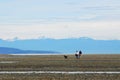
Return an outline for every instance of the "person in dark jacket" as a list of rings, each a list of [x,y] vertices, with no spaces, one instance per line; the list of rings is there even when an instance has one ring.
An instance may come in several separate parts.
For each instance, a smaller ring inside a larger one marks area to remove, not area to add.
[[[80,58],[82,54],[82,51],[80,50],[78,55],[79,57]]]

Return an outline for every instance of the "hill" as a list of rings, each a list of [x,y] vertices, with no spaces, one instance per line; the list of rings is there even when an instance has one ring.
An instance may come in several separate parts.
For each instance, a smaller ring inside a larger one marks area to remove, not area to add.
[[[22,53],[43,53],[41,54],[46,53],[57,53],[59,52],[49,51],[44,51],[40,50],[42,51],[34,50],[24,50],[13,48],[4,47],[0,47],[0,54],[11,54],[15,53],[13,54]]]

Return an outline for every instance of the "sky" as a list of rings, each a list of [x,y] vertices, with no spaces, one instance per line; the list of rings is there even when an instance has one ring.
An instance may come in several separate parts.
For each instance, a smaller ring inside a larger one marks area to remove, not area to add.
[[[120,0],[72,0],[0,0],[0,39],[7,40],[13,40],[17,39],[21,40],[32,39],[40,39],[44,38],[59,39],[78,38],[83,37],[87,37],[92,38],[98,40],[120,40]]]

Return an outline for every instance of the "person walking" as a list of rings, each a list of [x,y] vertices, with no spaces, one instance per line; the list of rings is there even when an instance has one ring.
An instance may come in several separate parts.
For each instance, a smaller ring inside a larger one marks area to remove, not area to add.
[[[78,56],[78,58],[80,58],[82,54],[82,51],[80,49]]]
[[[76,51],[75,55],[76,59],[80,58],[78,56],[78,51]]]

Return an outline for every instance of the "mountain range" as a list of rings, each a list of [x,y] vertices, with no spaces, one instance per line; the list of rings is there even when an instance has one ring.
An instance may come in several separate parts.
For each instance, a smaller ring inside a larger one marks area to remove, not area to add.
[[[77,38],[65,39],[38,39],[22,40],[16,40],[12,41],[0,40],[0,46],[3,47],[17,48],[22,50],[28,50],[29,53],[29,49],[31,53],[33,51],[37,51],[39,52],[40,50],[45,51],[49,51],[65,53],[73,53],[77,50],[82,50],[84,54],[85,53],[111,53],[109,54],[114,53],[120,53],[120,40],[96,40],[89,38],[83,37],[85,38],[79,38],[75,39]],[[27,51],[23,51],[25,52]]]
[[[46,54],[50,53],[54,53],[52,54],[56,53],[60,53],[59,52],[49,51],[35,50],[23,50],[15,48],[1,47],[0,48],[0,54],[25,54],[30,53],[28,54],[32,53],[36,53],[34,54],[39,53],[43,53],[41,54],[48,53]]]

